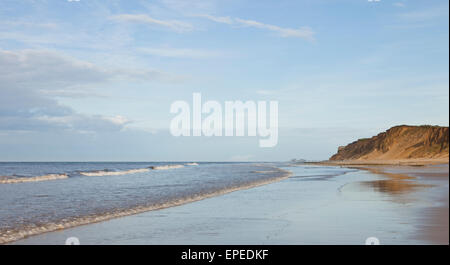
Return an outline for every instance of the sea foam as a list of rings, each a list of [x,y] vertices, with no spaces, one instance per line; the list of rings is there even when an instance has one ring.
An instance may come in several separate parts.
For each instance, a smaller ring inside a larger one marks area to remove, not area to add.
[[[183,165],[162,165],[160,166],[151,166],[148,168],[155,170],[164,170],[171,169],[182,168],[185,166]]]
[[[119,171],[101,170],[97,171],[81,172],[80,173],[81,175],[88,176],[104,176],[123,175],[130,174],[141,173],[149,171],[149,169],[147,168],[143,168],[139,169],[135,169]]]
[[[67,179],[69,175],[65,174],[48,174],[46,175],[30,177],[25,177],[5,176],[1,176],[0,179],[0,184],[11,184],[18,183],[33,182],[46,181],[63,179]]]

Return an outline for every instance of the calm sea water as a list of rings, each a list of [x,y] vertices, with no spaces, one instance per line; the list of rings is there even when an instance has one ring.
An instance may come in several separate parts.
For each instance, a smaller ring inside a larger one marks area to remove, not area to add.
[[[244,163],[148,163],[141,162],[125,163],[103,163],[99,162],[83,163],[21,163],[5,162],[0,164],[0,243],[9,242],[33,235],[100,221],[151,210],[165,208],[218,195],[232,191],[247,188],[274,181],[287,177],[287,172],[267,163],[254,164]]]

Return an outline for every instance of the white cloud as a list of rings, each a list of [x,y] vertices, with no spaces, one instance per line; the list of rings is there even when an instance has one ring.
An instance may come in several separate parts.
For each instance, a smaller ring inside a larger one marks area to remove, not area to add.
[[[81,87],[77,89],[69,88],[71,89],[43,89],[39,90],[39,93],[45,96],[51,97],[70,98],[91,98],[95,97],[100,98],[105,98],[108,96],[101,94],[97,93],[89,90],[82,87]]]
[[[0,130],[9,131],[36,131],[63,130],[91,132],[106,131],[120,131],[130,122],[128,119],[118,116],[90,115],[79,113],[69,107],[62,105],[55,100],[35,90],[31,87],[26,89],[5,87],[2,85],[0,88]]]
[[[195,15],[195,17],[200,17],[205,18],[211,20],[215,22],[229,24],[233,24],[233,20],[232,18],[227,16],[228,17],[222,17],[214,16],[206,14],[198,14],[200,15]]]
[[[45,50],[20,50],[16,51],[0,50],[0,81],[4,86],[15,87],[32,87],[36,89],[41,89],[50,90],[54,89],[59,90],[76,86],[78,87],[85,84],[92,84],[116,80],[135,80],[150,81],[154,80],[175,81],[182,77],[177,76],[157,70],[147,69],[117,68],[110,69],[101,67],[57,52]]]
[[[0,24],[1,26],[12,27],[26,27],[35,28],[52,29],[56,29],[58,28],[58,24],[54,23],[44,22],[38,22],[20,21],[16,20],[14,21],[1,21]]]
[[[123,129],[125,125],[131,121],[121,116],[88,115],[76,113],[71,113],[70,115],[58,116],[41,115],[34,117],[34,120],[42,122],[41,128],[45,129],[49,127],[55,129],[67,129],[82,132],[107,131],[117,131]]]
[[[278,33],[279,36],[284,37],[295,37],[302,38],[308,40],[314,40],[314,32],[309,27],[291,28],[285,28],[252,20],[248,20],[239,18],[221,17],[214,16],[205,14],[201,15],[197,15],[195,16],[208,19],[215,22],[227,24],[232,25],[237,25],[257,28],[264,29]]]
[[[156,19],[144,14],[123,14],[119,15],[111,16],[110,18],[117,21],[126,22],[131,22],[149,24],[161,26],[169,28],[175,31],[180,32],[192,31],[194,28],[191,24],[186,22],[175,20],[162,20]]]
[[[191,49],[166,48],[139,48],[138,51],[148,54],[158,56],[164,57],[183,58],[194,58],[199,59],[215,57],[220,56],[219,52],[201,50]]]
[[[265,29],[279,33],[280,36],[285,37],[297,37],[306,39],[311,40],[313,40],[314,32],[308,27],[302,27],[298,29],[287,28],[283,28],[278,26],[272,25],[250,20],[246,20],[237,18],[234,20],[246,26],[260,28]]]
[[[125,117],[124,117],[120,115],[115,115],[117,116],[104,117],[104,119],[108,120],[115,124],[120,125],[124,125],[130,122],[130,120]]]
[[[14,51],[0,50],[0,130],[29,130],[33,131],[55,129],[82,131],[119,131],[132,121],[122,116],[89,115],[80,113],[67,106],[62,105],[54,98],[63,96],[70,97],[83,97],[92,96],[92,91],[85,89],[98,84],[106,84],[110,81],[123,80],[150,80],[170,78],[172,76],[155,70],[139,69],[108,69],[52,51],[40,50],[18,50]]]

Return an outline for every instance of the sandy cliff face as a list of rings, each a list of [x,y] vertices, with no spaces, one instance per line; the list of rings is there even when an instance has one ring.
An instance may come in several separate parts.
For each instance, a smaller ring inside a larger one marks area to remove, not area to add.
[[[441,159],[449,157],[449,127],[429,126],[409,126],[404,125],[393,127],[386,131],[371,138],[364,139],[360,139],[346,146],[338,148],[338,152],[329,159],[331,160],[378,160],[401,159],[416,159],[420,158],[427,159]]]

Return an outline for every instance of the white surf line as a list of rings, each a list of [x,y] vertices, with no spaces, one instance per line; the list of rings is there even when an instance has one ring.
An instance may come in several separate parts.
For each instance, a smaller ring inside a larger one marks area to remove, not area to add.
[[[151,170],[163,170],[179,168],[185,167],[182,165],[162,165],[160,166],[150,166],[146,168],[134,169],[118,171],[114,171],[102,170],[92,171],[80,172],[79,174],[86,176],[111,176],[122,175],[140,173],[147,172]]]
[[[177,164],[175,165],[167,165],[155,166],[151,166],[148,168],[155,170],[166,170],[170,169],[183,168],[184,166],[185,165]]]
[[[47,175],[31,177],[11,177],[1,178],[0,180],[0,184],[12,184],[19,183],[34,182],[47,181],[63,179],[67,179],[69,175],[65,174],[47,174]]]
[[[105,176],[122,175],[140,173],[147,172],[151,169],[147,168],[142,168],[140,169],[133,169],[121,171],[108,171],[102,170],[96,171],[82,172],[78,173],[85,176]]]

